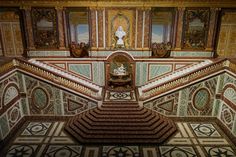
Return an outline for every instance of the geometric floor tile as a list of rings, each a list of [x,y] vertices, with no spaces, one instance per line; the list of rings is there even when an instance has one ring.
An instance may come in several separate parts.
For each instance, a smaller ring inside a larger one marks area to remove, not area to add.
[[[34,153],[35,155],[35,151],[38,146],[36,145],[12,145],[10,149],[8,151],[6,157],[28,157],[35,156]]]
[[[190,126],[191,126],[193,130],[196,135],[196,136],[201,137],[220,137],[220,135],[217,131],[215,127],[211,124],[190,124]]]
[[[4,156],[9,157],[68,157],[139,157],[195,157],[198,155],[201,157],[236,157],[236,147],[232,144],[230,140],[218,126],[216,123],[211,123],[181,122],[177,122],[178,132],[164,143],[160,145],[139,145],[135,144],[126,146],[117,144],[111,145],[101,145],[97,144],[89,145],[81,145],[71,136],[64,131],[64,127],[65,121],[57,121],[49,122],[28,122],[27,125],[23,125],[25,128],[20,129],[14,138],[6,145],[6,149],[4,149],[3,156],[0,151],[0,157]]]
[[[25,135],[29,136],[34,135],[46,135],[47,132],[52,123],[50,122],[31,122],[22,133],[21,135]]]
[[[141,156],[139,154],[139,150],[138,146],[120,146],[122,147],[118,146],[103,146],[103,148],[102,157],[137,157]]]
[[[207,152],[208,156],[223,157],[236,157],[236,155],[230,147],[204,147]]]
[[[94,146],[92,147],[88,147],[90,146],[86,147],[84,154],[84,157],[98,157],[99,155],[98,156],[99,151],[99,147]]]
[[[44,154],[48,157],[79,157],[81,156],[82,146],[74,145],[50,145],[47,150],[46,154]]]
[[[193,148],[192,147],[180,146],[176,147],[178,146],[160,146],[159,149],[162,157],[195,157],[196,155],[196,154]]]
[[[143,157],[157,157],[157,155],[156,148],[154,147],[144,147],[142,148],[143,152]]]
[[[132,101],[136,101],[135,92],[133,90],[129,92],[118,92],[108,91],[107,89],[105,96],[105,101],[128,101],[126,100]]]

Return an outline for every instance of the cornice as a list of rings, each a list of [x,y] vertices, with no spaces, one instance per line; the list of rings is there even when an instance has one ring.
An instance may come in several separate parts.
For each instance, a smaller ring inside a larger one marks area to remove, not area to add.
[[[120,1],[114,0],[0,0],[2,6],[10,7],[37,6],[47,7],[50,6],[73,7],[220,7],[224,7],[231,8],[236,7],[236,1],[234,0],[124,0]]]

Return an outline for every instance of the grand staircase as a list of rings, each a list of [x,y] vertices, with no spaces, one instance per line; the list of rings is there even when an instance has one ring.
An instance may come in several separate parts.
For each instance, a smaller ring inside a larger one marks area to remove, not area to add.
[[[65,127],[66,131],[73,136],[80,142],[90,144],[98,143],[109,144],[125,144],[130,143],[141,144],[145,144],[156,143],[154,144],[162,143],[176,131],[176,127],[173,121],[155,112],[145,108],[139,106],[137,102],[131,103],[129,102],[125,103],[115,102],[110,103],[104,103],[99,107],[85,112],[74,117],[69,120]]]

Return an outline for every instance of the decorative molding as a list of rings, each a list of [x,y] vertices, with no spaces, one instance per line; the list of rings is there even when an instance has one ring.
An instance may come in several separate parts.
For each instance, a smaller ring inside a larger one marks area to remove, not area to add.
[[[54,0],[56,1],[48,0],[20,0],[22,1],[16,0],[2,0],[1,2],[2,6],[22,6],[22,4],[29,6],[44,6],[42,7],[49,6],[53,6],[51,7],[58,6],[75,7],[79,6],[84,7],[95,7],[93,8],[100,7],[128,7],[126,6],[133,7],[184,7],[228,7],[233,8],[231,7],[236,7],[235,1],[233,0],[223,0],[225,1],[219,0],[168,0],[151,0],[147,1],[143,0],[127,0],[123,2],[122,2],[115,0],[105,1],[107,0],[101,0],[97,1],[91,0],[74,0],[66,1]]]
[[[174,57],[203,57],[212,58],[214,54],[214,52],[210,51],[171,51],[171,55],[169,56]]]
[[[37,50],[33,51],[28,51],[28,56],[31,57],[40,57],[55,56],[61,56],[66,57],[70,56],[70,51],[67,50],[63,51],[57,50],[59,51],[51,50],[46,50],[48,51],[42,50],[44,51],[40,50]]]

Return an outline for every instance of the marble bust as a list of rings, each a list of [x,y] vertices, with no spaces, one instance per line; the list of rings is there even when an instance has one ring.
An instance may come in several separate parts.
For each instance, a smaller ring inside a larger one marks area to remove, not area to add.
[[[126,69],[122,63],[121,66],[120,66],[115,69],[114,69],[113,73],[117,75],[126,75],[127,72]]]
[[[115,35],[118,39],[116,45],[122,47],[124,47],[124,43],[123,38],[126,34],[126,32],[124,32],[122,26],[119,26],[116,32],[115,31]]]

